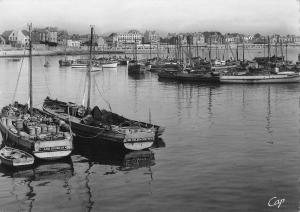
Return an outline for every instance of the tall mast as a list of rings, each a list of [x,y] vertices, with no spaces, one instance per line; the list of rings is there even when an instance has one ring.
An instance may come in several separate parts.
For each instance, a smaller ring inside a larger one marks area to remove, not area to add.
[[[243,62],[244,64],[245,58],[245,49],[244,38],[242,39],[243,43],[243,53],[242,51]]]
[[[209,53],[209,60],[211,64],[211,51],[212,45],[211,47],[212,43],[212,35],[210,35],[210,40]]]
[[[150,59],[152,59],[152,41],[150,39]]]
[[[157,41],[157,58],[159,58],[159,43]]]
[[[238,61],[239,58],[238,53],[238,48],[239,42],[237,38],[237,42],[236,55],[236,60]]]
[[[287,56],[287,52],[288,44],[286,40],[286,65],[288,60]]]
[[[283,57],[284,59],[283,52],[283,47],[282,40],[280,40],[281,54],[281,61],[284,62]]]
[[[89,61],[88,74],[88,92],[87,107],[88,111],[90,108],[90,103],[91,87],[91,77],[92,61],[92,53],[93,37],[93,31],[94,29],[92,25],[91,27],[91,32],[90,47]]]
[[[31,38],[32,28],[32,23],[31,23],[28,25],[29,29],[29,111],[31,116],[33,114],[32,101],[32,42]]]
[[[127,45],[126,47],[127,40],[125,40],[125,57],[126,59],[126,55]]]
[[[270,41],[269,36],[267,37],[268,41],[268,60],[270,63]]]

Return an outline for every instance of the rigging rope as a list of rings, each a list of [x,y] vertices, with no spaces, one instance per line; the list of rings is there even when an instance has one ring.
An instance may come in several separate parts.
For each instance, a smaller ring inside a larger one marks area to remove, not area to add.
[[[22,57],[22,59],[19,72],[18,75],[16,86],[13,94],[12,103],[14,102],[18,86],[20,78],[22,68],[24,59],[24,57]],[[24,53],[23,53],[25,56],[26,49],[24,49]]]
[[[101,93],[101,92],[96,81],[97,80],[94,80],[96,87],[99,93],[105,102],[108,106],[110,110],[111,113],[112,111],[112,109],[110,103],[105,99]]]
[[[79,84],[76,98],[75,99],[76,102],[80,102],[77,100],[80,98],[80,94],[81,86],[83,80],[83,76],[85,72],[82,72]],[[86,85],[86,80],[87,76],[85,73],[85,76],[84,83],[85,81],[84,86],[84,90]]]

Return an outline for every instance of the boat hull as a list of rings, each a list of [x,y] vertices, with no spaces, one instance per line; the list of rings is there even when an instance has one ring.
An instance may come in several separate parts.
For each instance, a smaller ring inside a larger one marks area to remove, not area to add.
[[[128,67],[128,74],[144,74],[146,70],[145,66],[141,64],[129,64]]]
[[[4,147],[4,148],[0,150],[0,158],[1,164],[10,167],[25,167],[33,165],[34,161],[34,157],[28,153],[20,150],[9,147]],[[6,156],[5,158],[4,151],[8,151],[9,152],[13,151],[19,154],[19,156],[23,155],[25,157],[15,158],[11,157],[9,158]]]
[[[89,66],[86,64],[72,64],[71,67],[75,69],[78,68],[86,68]]]
[[[54,160],[69,156],[71,153],[73,149],[73,139],[72,137],[60,140],[52,141],[34,141],[21,136],[16,133],[12,132],[7,126],[5,123],[6,122],[5,118],[2,117],[0,121],[0,129],[3,139],[7,145],[13,147],[17,147],[31,154],[40,159],[47,160]],[[52,149],[51,151],[48,149]]]
[[[300,76],[297,74],[293,74],[295,75],[272,75],[252,76],[220,76],[220,82],[223,83],[227,83],[246,84],[257,84],[264,83],[262,84],[269,83],[298,83],[300,80]]]
[[[69,60],[59,60],[59,63],[60,67],[67,67],[72,65],[73,61]]]
[[[56,112],[55,110],[51,109],[51,105],[62,105],[58,107],[65,107],[66,103],[56,100],[52,100],[47,98],[44,103],[43,109],[45,112],[62,120],[69,124],[72,130],[81,141],[93,142],[97,142],[121,146],[126,149],[135,150],[140,150],[149,148],[154,142],[154,140],[164,132],[165,128],[163,127],[142,122],[139,122],[140,127],[144,128],[144,130],[139,129],[135,129],[128,127],[119,127],[111,124],[112,128],[107,128],[98,126],[94,126],[81,123],[81,119],[73,116],[69,116],[61,112]],[[123,118],[125,121],[134,122],[134,121],[127,119]],[[114,114],[116,116],[118,115]]]
[[[101,64],[102,68],[117,68],[117,64],[119,63],[116,62],[114,63],[102,64],[102,66]]]
[[[66,150],[62,151],[53,151],[49,152],[45,151],[33,151],[33,154],[36,158],[44,160],[56,160],[67,157],[71,154],[72,150]]]

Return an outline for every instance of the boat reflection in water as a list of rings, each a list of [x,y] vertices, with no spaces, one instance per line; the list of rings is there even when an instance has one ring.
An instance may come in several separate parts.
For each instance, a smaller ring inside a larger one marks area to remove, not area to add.
[[[51,187],[51,183],[55,181],[62,182],[54,185],[59,185],[66,195],[71,196],[71,187],[69,182],[71,178],[74,174],[73,164],[71,158],[67,158],[59,161],[51,162],[43,162],[41,161],[32,167],[24,169],[13,169],[2,166],[0,166],[0,174],[2,174],[2,177],[7,177],[11,179],[11,185],[7,185],[7,189],[12,195],[12,199],[10,204],[6,204],[2,209],[5,211],[32,211],[34,207],[36,199],[38,199],[50,190],[52,190],[53,184]]]
[[[75,142],[75,150],[74,155],[80,155],[86,158],[90,163],[94,164],[114,166],[116,167],[109,172],[104,173],[106,174],[114,174],[118,171],[127,171],[136,169],[144,167],[149,167],[155,165],[154,152],[148,149],[136,151],[122,150],[115,149],[108,146],[101,145],[94,143],[86,144],[82,142]],[[165,145],[161,138],[157,141],[153,143],[156,149]]]

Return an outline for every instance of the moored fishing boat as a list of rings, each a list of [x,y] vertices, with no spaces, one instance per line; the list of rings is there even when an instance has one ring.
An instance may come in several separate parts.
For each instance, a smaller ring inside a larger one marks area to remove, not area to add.
[[[189,69],[186,69],[182,71],[172,70],[167,70],[169,69],[165,70],[164,70],[159,73],[158,74],[159,79],[163,79],[174,80],[184,82],[190,82],[209,83],[219,83],[219,74],[217,74],[213,72],[201,71],[197,71]]]
[[[70,155],[73,149],[72,134],[68,132],[67,126],[61,122],[53,120],[53,116],[50,116],[44,112],[36,108],[33,108],[32,84],[32,55],[31,32],[31,24],[29,27],[29,106],[20,104],[17,101],[2,108],[0,118],[0,130],[7,146],[15,146],[23,150],[24,150],[38,158],[48,160],[52,160],[62,158]]]
[[[298,73],[283,73],[273,74],[264,73],[266,74],[261,74],[251,75],[247,74],[239,75],[221,75],[220,78],[220,82],[223,83],[240,83],[245,84],[264,83],[297,83],[300,81],[300,77]]]
[[[132,61],[133,62],[129,62],[128,67],[128,74],[144,74],[146,70],[146,68],[144,64]]]
[[[151,124],[128,119],[110,111],[100,110],[96,105],[92,110],[90,106],[91,77],[92,57],[92,50],[90,50],[90,55],[89,68],[87,73],[88,75],[88,97],[86,106],[78,105],[74,103],[60,101],[52,99],[48,97],[44,100],[43,109],[44,111],[70,124],[72,131],[78,136],[86,139],[86,140],[98,142],[107,141],[112,144],[116,144],[130,150],[140,150],[149,148],[153,143],[156,137],[162,135],[164,128]],[[91,44],[93,37],[93,26],[91,29]],[[70,114],[67,112],[70,111]]]
[[[74,60],[69,60],[65,59],[63,60],[59,60],[59,66],[62,67],[67,67],[72,65],[73,61]]]
[[[117,64],[119,63],[115,62],[106,62],[108,63],[101,64],[102,68],[117,68]]]
[[[14,168],[21,167],[29,166],[33,165],[34,161],[34,157],[28,153],[24,151],[17,149],[4,146],[0,151],[0,158],[1,164],[10,167],[16,167]]]

